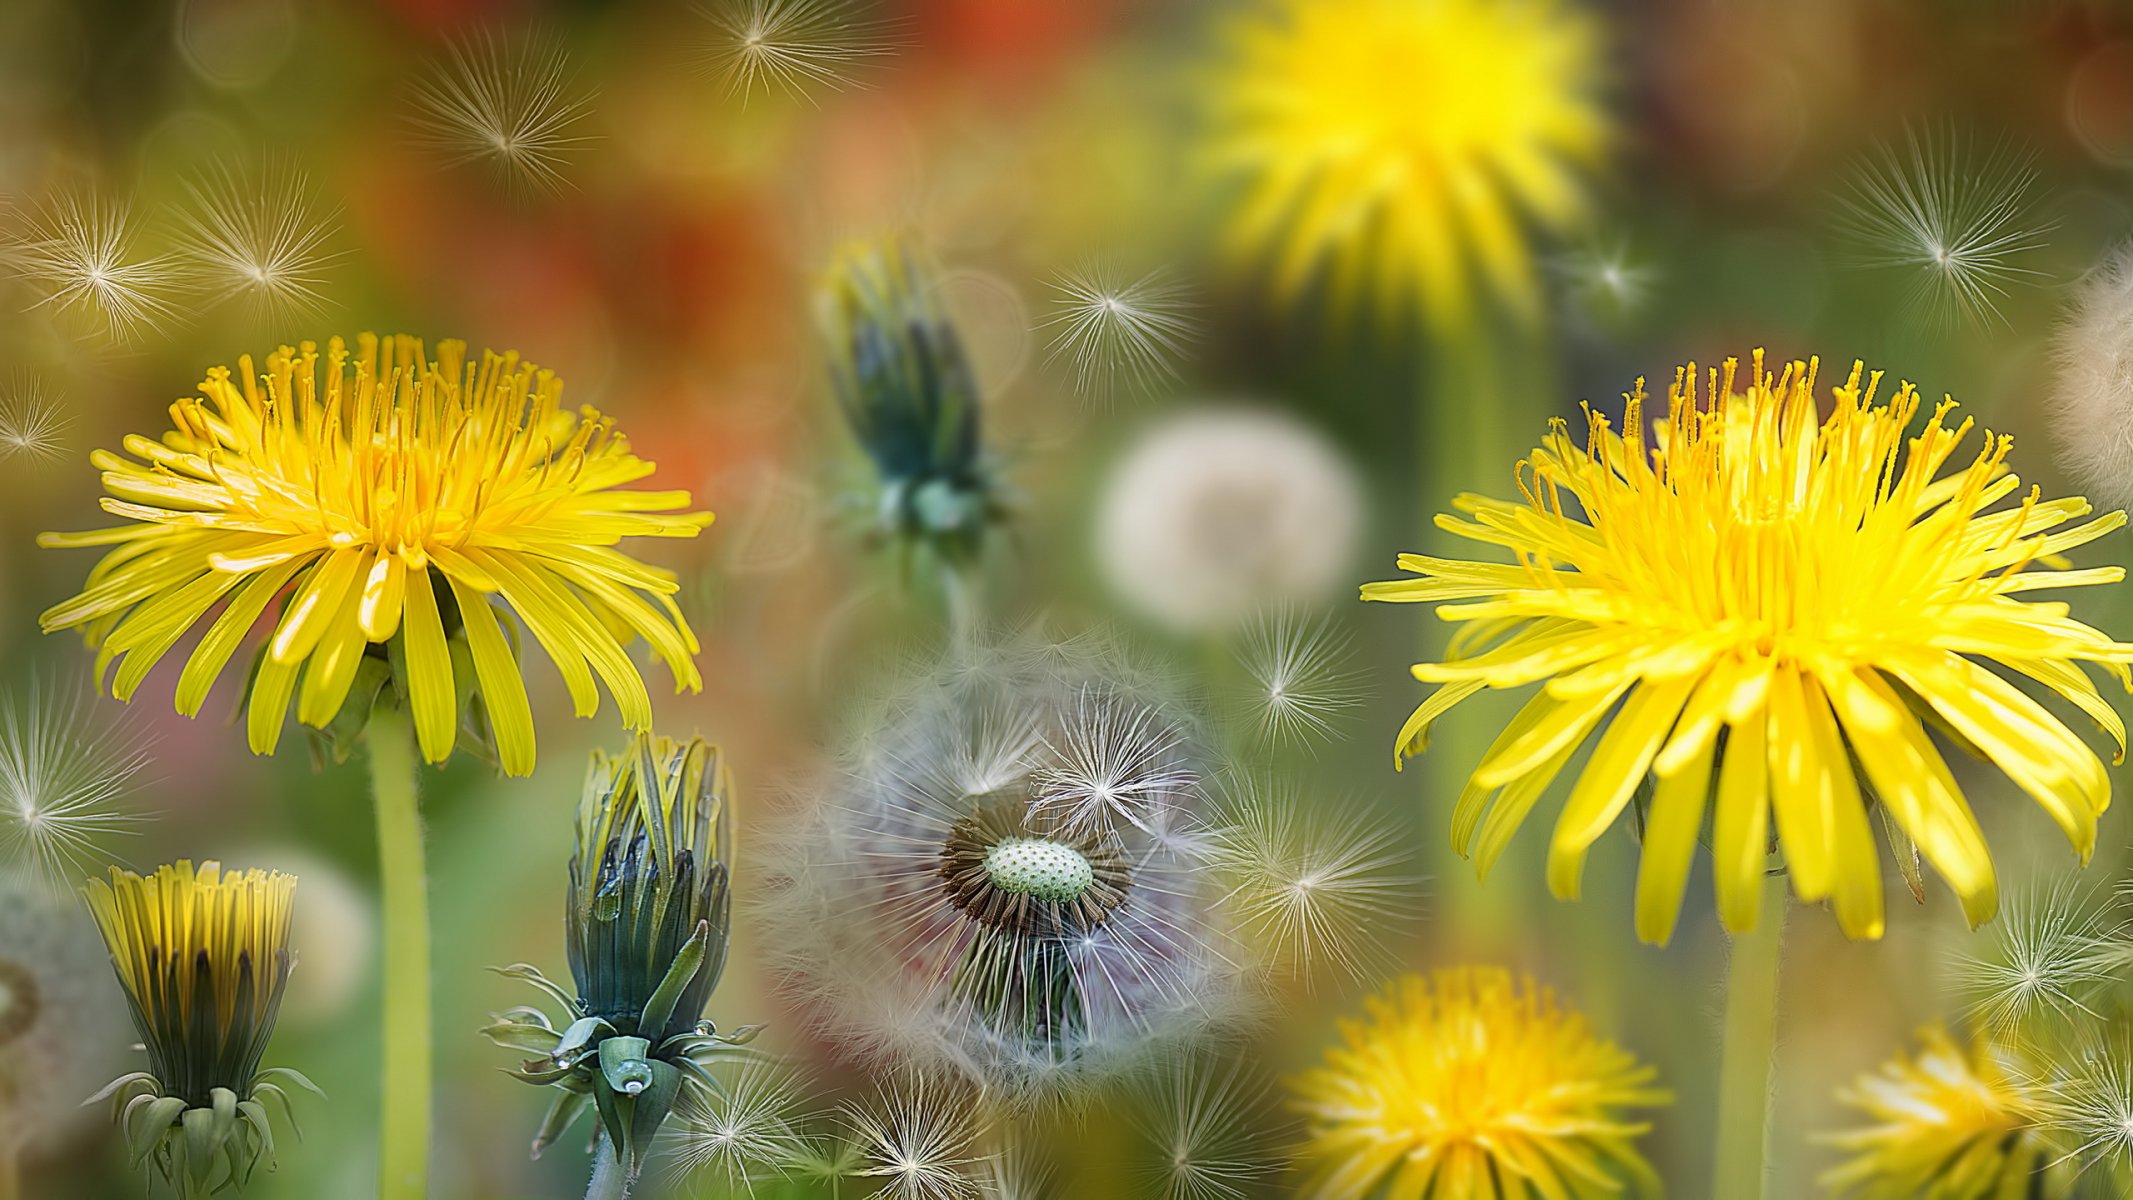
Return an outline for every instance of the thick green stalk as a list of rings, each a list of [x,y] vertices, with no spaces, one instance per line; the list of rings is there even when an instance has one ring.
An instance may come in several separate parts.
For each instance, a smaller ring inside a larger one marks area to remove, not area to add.
[[[594,1150],[594,1166],[584,1200],[626,1200],[632,1192],[627,1170],[611,1143],[603,1133],[598,1137]]]
[[[382,1101],[379,1194],[382,1200],[422,1200],[427,1194],[432,1105],[431,1074],[431,948],[424,841],[419,805],[413,730],[405,709],[380,704],[367,731],[377,825],[385,944]]]
[[[1779,1002],[1783,928],[1786,916],[1787,900],[1785,879],[1780,873],[1765,880],[1761,916],[1755,931],[1734,937],[1730,948],[1722,1054],[1714,1187],[1710,1194],[1732,1200],[1759,1200],[1767,1194],[1766,1145]]]

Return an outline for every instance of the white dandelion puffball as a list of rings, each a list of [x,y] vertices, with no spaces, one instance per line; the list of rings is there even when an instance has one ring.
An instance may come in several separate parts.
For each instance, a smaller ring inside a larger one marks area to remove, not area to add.
[[[1220,831],[1210,825],[1198,726],[1157,687],[1073,648],[1015,646],[965,650],[892,694],[858,734],[809,813],[762,854],[769,891],[758,920],[778,972],[823,1035],[881,1066],[961,1076],[998,1094],[1045,1097],[1138,1061],[1157,1047],[1188,1041],[1244,1009],[1244,984],[1232,964],[1241,961],[1211,865]]]
[[[2133,506],[2133,242],[2112,251],[2080,285],[2055,337],[2056,374],[2051,419],[2063,467],[2101,510]]]
[[[1330,440],[1295,418],[1269,409],[1201,409],[1165,419],[1144,433],[1114,469],[1098,507],[1095,553],[1101,570],[1116,593],[1136,611],[1179,633],[1227,633],[1270,607],[1316,607],[1347,586],[1365,511],[1361,483],[1350,464]]]
[[[85,909],[77,902],[54,895],[36,879],[0,869],[0,1117],[0,1139],[6,1139],[12,1152],[35,1162],[108,1119],[102,1106],[82,1107],[81,1102],[130,1066],[123,1051],[135,1038],[127,1022],[124,1000],[101,940]]]

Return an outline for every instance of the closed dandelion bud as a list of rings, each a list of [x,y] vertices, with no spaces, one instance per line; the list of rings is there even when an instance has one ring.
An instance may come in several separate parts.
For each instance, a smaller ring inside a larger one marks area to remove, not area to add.
[[[1007,517],[1006,497],[981,440],[979,389],[959,334],[939,300],[933,276],[907,245],[893,241],[850,246],[834,264],[820,294],[820,320],[830,357],[830,375],[837,399],[878,477],[880,491],[874,503],[880,535],[906,547],[925,547],[947,561],[965,561],[981,551],[987,531]]]
[[[502,1047],[535,1053],[512,1074],[524,1081],[560,1090],[533,1143],[536,1156],[592,1105],[608,1147],[634,1178],[656,1133],[693,1081],[717,1091],[708,1067],[752,1038],[752,1026],[721,1034],[701,1015],[723,969],[729,924],[730,783],[719,751],[697,738],[682,744],[643,733],[621,755],[594,754],[577,817],[577,847],[570,863],[565,945],[576,993],[574,997],[529,965],[506,967],[499,973],[526,981],[563,1005],[562,1021],[524,1006],[498,1015],[485,1034]]]
[[[120,1076],[91,1101],[109,1100],[135,1165],[144,1163],[182,1197],[201,1197],[245,1185],[263,1158],[272,1167],[275,1153],[268,1101],[296,1126],[287,1086],[318,1092],[306,1077],[288,1068],[260,1068],[294,960],[289,941],[296,879],[276,871],[223,872],[218,863],[180,861],[145,877],[117,868],[85,889],[88,906],[103,936],[149,1059],[149,1069]]]

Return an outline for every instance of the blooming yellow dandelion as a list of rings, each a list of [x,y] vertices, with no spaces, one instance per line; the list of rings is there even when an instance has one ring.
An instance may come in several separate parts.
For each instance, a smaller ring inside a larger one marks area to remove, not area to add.
[[[1625,1118],[1624,1110],[1664,1105],[1672,1097],[1650,1086],[1656,1072],[1616,1045],[1597,1036],[1581,1014],[1558,1006],[1552,993],[1499,968],[1467,967],[1402,978],[1368,1002],[1366,1018],[1341,1022],[1341,1044],[1327,1051],[1324,1064],[1292,1081],[1292,1106],[1307,1123],[1307,1196],[1325,1198],[1384,1193],[1416,1200],[1495,1200],[1538,1195],[1573,1200],[1620,1195],[1625,1181],[1656,1192],[1659,1180],[1633,1144],[1650,1126]]]
[[[557,666],[581,717],[598,711],[597,676],[632,728],[647,728],[653,715],[644,679],[624,648],[640,635],[685,689],[700,690],[696,639],[674,602],[678,578],[615,549],[628,536],[694,537],[711,514],[687,511],[688,492],[625,489],[654,470],[597,409],[564,410],[559,379],[510,353],[468,359],[462,342],[440,342],[432,359],[417,338],[362,335],[352,356],[341,340],[276,350],[257,374],[249,356],[209,371],[197,395],[172,404],[173,429],[158,440],[128,436],[124,456],[100,450],[106,511],[130,523],[88,533],[42,535],[45,547],[111,546],[80,593],[43,613],[44,629],[82,628],[119,698],[129,699],[154,664],[226,598],[177,680],[177,710],[194,715],[246,633],[277,598],[285,598],[251,683],[247,733],[255,753],[274,751],[292,698],[300,721],[323,728],[343,710],[366,659],[390,661],[403,686],[424,757],[442,763],[454,749],[462,688],[477,691],[505,771],[523,775],[534,767],[534,724],[504,613],[515,614]]]
[[[1433,323],[1451,325],[1467,315],[1483,285],[1528,314],[1537,306],[1537,275],[1528,229],[1560,230],[1575,224],[1588,209],[1581,176],[1599,162],[1611,138],[1611,124],[1597,97],[1603,70],[1603,33],[1597,18],[1570,0],[1271,0],[1234,27],[1232,55],[1219,74],[1210,157],[1215,168],[1244,181],[1246,189],[1231,231],[1239,250],[1269,259],[1277,291],[1292,296],[1322,272],[1338,290],[1373,287],[1386,303],[1418,300]]]
[[[1990,918],[1998,900],[1988,843],[1928,727],[1996,764],[2049,813],[2085,860],[2110,793],[2100,758],[2014,679],[2059,696],[2125,744],[2125,727],[2078,664],[2099,663],[2124,680],[2133,649],[2070,617],[2067,604],[2026,599],[2029,591],[2119,582],[2121,568],[2064,569],[2057,556],[2123,525],[2122,512],[2082,521],[2089,503],[2025,492],[2006,464],[2011,439],[1989,435],[1967,460],[1956,457],[1973,424],[1943,402],[1907,437],[1921,402],[1908,383],[1884,404],[1858,365],[1820,417],[1812,362],[1769,373],[1758,352],[1744,393],[1729,359],[1700,398],[1695,364],[1677,371],[1665,420],[1647,429],[1641,380],[1618,433],[1596,412],[1581,445],[1561,421],[1519,469],[1520,503],[1463,495],[1437,524],[1451,533],[1511,550],[1509,566],[1403,554],[1399,565],[1421,578],[1364,585],[1365,599],[1443,603],[1438,615],[1464,624],[1446,661],[1415,666],[1416,678],[1439,685],[1399,734],[1397,755],[1419,753],[1437,716],[1483,690],[1546,682],[1489,748],[1455,807],[1452,838],[1486,870],[1573,754],[1606,721],[1557,821],[1547,863],[1552,891],[1574,899],[1587,850],[1652,778],[1636,901],[1637,932],[1655,943],[1669,938],[1707,816],[1721,919],[1736,933],[1755,928],[1774,847],[1801,901],[1829,900],[1847,935],[1877,938],[1884,924],[1881,874],[1868,812],[1876,804],[1957,893],[1972,924]]]
[[[2000,1196],[2053,1200],[2068,1195],[2079,1169],[2075,1157],[2054,1146],[2041,1125],[2040,1099],[2000,1049],[1982,1040],[1967,1053],[1940,1028],[1929,1028],[1922,1032],[1916,1056],[1900,1056],[1840,1092],[1839,1099],[1862,1112],[1869,1124],[1824,1139],[1854,1156],[1823,1175],[1822,1182],[1836,1194],[1863,1200],[1986,1200]]]

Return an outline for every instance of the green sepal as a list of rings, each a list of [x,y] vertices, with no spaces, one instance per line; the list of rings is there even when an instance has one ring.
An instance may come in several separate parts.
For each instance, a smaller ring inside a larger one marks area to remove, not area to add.
[[[218,1136],[218,1114],[211,1108],[190,1108],[183,1113],[180,1120],[183,1132],[183,1171],[196,1187],[204,1188],[212,1170],[215,1157],[221,1150],[225,1138]]]
[[[260,1141],[260,1153],[264,1155],[271,1169],[278,1164],[267,1111],[262,1103],[255,1099],[247,1099],[238,1105],[239,1112],[243,1118],[256,1133]],[[253,1155],[253,1162],[257,1161],[258,1155]],[[247,1177],[251,1173],[248,1166]]]
[[[258,1084],[278,1080],[288,1080],[321,1100],[327,1099],[326,1093],[300,1071],[286,1067],[271,1067],[263,1070],[254,1076],[255,1091]]]
[[[273,1083],[256,1083],[251,1090],[254,1099],[269,1096],[277,1100],[288,1123],[300,1143],[305,1139],[295,1113],[294,1106],[285,1090]]]
[[[645,1061],[650,1052],[650,1044],[645,1038],[635,1037],[611,1036],[600,1042],[598,1052],[601,1072],[610,1089],[623,1096],[636,1096],[648,1089],[653,1079],[652,1064]]]
[[[602,1018],[588,1016],[575,1021],[562,1035],[550,1054],[558,1061],[575,1051],[587,1048],[592,1045],[596,1037],[611,1038],[618,1032],[611,1023]]]
[[[115,1112],[126,1105],[134,1096],[120,1094],[135,1086],[143,1087],[145,1091],[138,1094],[149,1095],[161,1094],[162,1084],[152,1073],[144,1071],[135,1071],[116,1078],[81,1103],[83,1108],[108,1100],[112,1101]]]
[[[544,1116],[531,1145],[531,1157],[536,1159],[575,1122],[590,1098],[586,1092],[563,1091],[553,1102]]]
[[[683,1076],[674,1065],[653,1059],[649,1064],[652,1078],[647,1089],[635,1097],[631,1119],[629,1174],[633,1180],[641,1169],[643,1156],[653,1143],[660,1128],[670,1111],[681,1088]]]
[[[481,1034],[497,1046],[525,1053],[553,1057],[560,1052],[560,1035],[552,1028],[544,1024],[510,1021],[499,1021],[480,1029]]]
[[[538,988],[561,1004],[566,1012],[578,1012],[577,1000],[548,979],[536,968],[528,964],[521,963],[503,967],[490,967],[492,972],[505,978],[525,982]]]
[[[154,1097],[142,1112],[138,1124],[123,1127],[131,1152],[130,1166],[138,1168],[185,1111],[187,1107],[182,1097]]]
[[[637,1028],[654,1037],[663,1031],[681,997],[702,966],[711,932],[710,922],[700,920],[688,941],[680,948],[661,982],[646,1005]]]
[[[518,1068],[506,1068],[504,1073],[519,1081],[536,1086],[548,1086],[555,1085],[580,1072],[582,1065],[580,1059],[561,1064],[550,1058],[525,1060]]]

